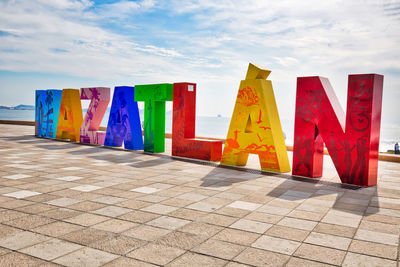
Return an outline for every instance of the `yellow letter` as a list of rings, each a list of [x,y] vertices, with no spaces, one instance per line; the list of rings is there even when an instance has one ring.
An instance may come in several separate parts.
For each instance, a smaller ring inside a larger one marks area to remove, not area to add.
[[[271,71],[259,66],[250,63],[247,72],[246,79],[241,81],[230,125],[221,160],[221,164],[236,166],[244,166],[247,162],[249,153],[258,154],[262,170],[277,172],[290,172],[290,167],[288,157],[273,91],[271,80],[266,80]]]
[[[80,128],[83,120],[82,107],[81,108],[80,91],[77,89],[63,89],[59,115],[57,131],[56,136],[57,139],[69,139],[71,141],[80,142]]]

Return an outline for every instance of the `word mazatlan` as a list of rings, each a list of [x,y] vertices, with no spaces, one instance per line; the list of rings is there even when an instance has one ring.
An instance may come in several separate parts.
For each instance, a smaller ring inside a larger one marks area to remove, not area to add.
[[[36,90],[35,136],[64,139],[76,142],[115,147],[122,147],[131,150],[142,150],[153,153],[164,152],[165,142],[165,101],[173,101],[172,155],[182,157],[213,161],[220,161],[222,165],[242,166],[246,165],[249,153],[258,155],[262,170],[277,172],[290,172],[290,166],[271,81],[267,79],[271,71],[250,63],[245,80],[241,81],[224,147],[222,141],[195,139],[196,83],[157,84],[115,87],[106,133],[98,130],[110,100],[110,88],[103,87],[55,90]],[[348,84],[347,110],[345,115],[327,78],[317,76],[309,77],[298,77],[297,86],[292,175],[316,178],[322,176],[323,164],[323,152],[325,144],[342,182],[363,186],[374,186],[377,182],[378,157],[383,85],[383,76],[376,74],[349,75]],[[143,101],[145,107],[143,136],[137,101]],[[81,100],[91,100],[90,104],[84,119],[82,113]]]

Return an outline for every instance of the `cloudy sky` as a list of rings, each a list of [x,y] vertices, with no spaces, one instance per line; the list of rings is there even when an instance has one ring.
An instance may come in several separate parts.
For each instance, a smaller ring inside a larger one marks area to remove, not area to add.
[[[216,115],[231,116],[240,80],[244,78],[249,61],[263,66],[273,71],[269,77],[273,84],[278,107],[282,121],[293,120],[296,84],[296,77],[320,75],[328,78],[345,108],[348,74],[367,73],[384,74],[383,123],[400,126],[400,99],[400,0],[384,0],[322,1],[318,0],[288,1],[251,0],[247,1],[204,0],[166,1],[149,0],[135,1],[45,0],[0,0],[0,105],[34,104],[34,89],[65,88],[76,88],[92,86],[109,86],[188,81],[198,83],[197,115]]]

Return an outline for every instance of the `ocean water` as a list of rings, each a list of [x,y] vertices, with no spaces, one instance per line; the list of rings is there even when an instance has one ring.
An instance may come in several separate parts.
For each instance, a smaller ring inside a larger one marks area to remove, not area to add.
[[[230,122],[230,118],[224,117],[214,117],[196,116],[196,136],[208,137],[225,138],[226,137]],[[380,146],[379,150],[382,152],[386,152],[388,150],[393,150],[394,145],[396,142],[400,142],[400,126],[388,125],[382,125],[381,128]],[[35,115],[35,110],[0,110],[0,120],[11,120],[34,121]],[[294,121],[284,120],[281,123],[285,138],[285,142],[288,146],[293,144],[294,125]],[[172,114],[170,112],[166,114],[166,133],[172,133]],[[109,111],[107,110],[101,124],[103,126],[107,126]],[[141,112],[141,121],[143,121],[143,115]]]

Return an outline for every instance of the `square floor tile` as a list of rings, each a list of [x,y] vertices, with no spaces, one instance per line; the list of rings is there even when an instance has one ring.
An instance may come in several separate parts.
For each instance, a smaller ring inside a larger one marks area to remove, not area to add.
[[[150,225],[167,229],[174,230],[183,226],[191,222],[192,221],[182,219],[174,218],[175,217],[162,216],[146,223],[149,225]]]
[[[230,226],[228,227],[251,232],[253,232],[262,234],[266,231],[271,227],[272,227],[272,224],[265,223],[251,220],[243,219],[241,219],[237,221]]]
[[[346,267],[359,266],[374,266],[381,267],[379,266],[391,267],[395,267],[396,265],[396,261],[393,261],[386,259],[379,258],[375,257],[348,252],[342,264],[342,266]]]
[[[152,187],[142,186],[144,187],[140,187],[132,189],[129,191],[142,193],[149,194],[153,193],[163,190],[161,189]]]
[[[64,241],[57,239],[52,239],[42,243],[20,250],[21,252],[46,260],[52,260],[63,255],[67,254],[71,252],[79,249],[83,247],[82,246],[72,243]]]
[[[228,205],[228,207],[241,209],[253,211],[262,206],[261,204],[251,202],[241,201],[234,201],[234,202]]]
[[[64,207],[78,203],[84,201],[82,200],[75,199],[64,197],[62,198],[60,198],[45,202],[45,203],[56,206]]]
[[[210,239],[203,243],[193,249],[194,253],[195,252],[212,256],[229,260],[233,259],[236,256],[245,249],[245,247],[240,245],[230,243],[222,241]]]
[[[92,211],[93,213],[106,216],[115,217],[125,214],[132,211],[133,210],[125,208],[114,206],[109,206],[96,210]]]
[[[156,227],[145,225],[141,225],[137,227],[129,230],[123,233],[123,235],[136,238],[139,239],[148,241],[152,241],[161,237],[171,232],[171,230]]]
[[[306,239],[304,242],[307,243],[329,247],[343,250],[347,250],[350,244],[351,240],[351,239],[343,237],[336,236],[325,234],[313,232],[311,232],[311,233]]]
[[[26,231],[22,232],[20,232],[0,239],[0,246],[10,249],[16,250],[36,244],[47,240],[51,238],[42,235]]]
[[[111,196],[104,196],[97,198],[92,200],[92,201],[101,203],[106,204],[114,204],[127,200],[126,198],[123,198]]]
[[[3,176],[2,178],[10,179],[15,180],[27,178],[32,177],[31,175],[23,174],[15,174],[13,175]]]
[[[254,247],[271,251],[285,254],[290,255],[292,255],[300,245],[301,243],[296,241],[292,241],[280,238],[273,237],[264,235],[265,236],[262,236],[254,242],[251,246]]]
[[[62,265],[69,266],[79,267],[84,266],[100,266],[105,264],[119,257],[117,255],[113,254],[95,249],[87,247],[80,250],[76,251],[72,253],[54,260],[54,262]]]
[[[129,257],[152,263],[161,265],[165,265],[186,252],[184,250],[167,246],[151,243],[135,250],[127,255]]]
[[[92,214],[86,213],[82,213],[84,214],[81,214],[71,218],[65,219],[66,222],[68,222],[85,226],[90,226],[110,219],[108,217]]]
[[[93,248],[108,252],[115,254],[123,255],[146,244],[147,242],[142,240],[138,240],[130,237],[117,235],[104,240],[99,241],[95,242],[90,245]]]
[[[306,230],[311,231],[316,226],[318,222],[300,219],[284,217],[278,224],[278,225],[295,228],[303,230]]]
[[[96,229],[107,231],[115,233],[120,233],[137,226],[139,225],[136,223],[125,221],[117,219],[110,219],[110,220],[102,222],[93,226],[92,227]]]
[[[74,171],[81,170],[84,168],[78,167],[64,167],[66,168],[61,168],[61,170],[70,171]]]
[[[54,179],[65,181],[73,181],[83,179],[83,177],[75,176],[65,176],[61,177],[58,177]]]
[[[88,192],[96,190],[103,188],[102,187],[91,185],[83,185],[79,186],[73,187],[70,189],[84,192]]]
[[[38,192],[26,190],[22,190],[20,191],[13,192],[11,193],[3,194],[3,196],[10,197],[19,198],[17,199],[25,198],[33,196],[43,194]]]
[[[153,213],[165,215],[178,209],[177,207],[167,206],[169,205],[158,204],[154,204],[152,205],[141,209],[142,211],[151,212]]]

